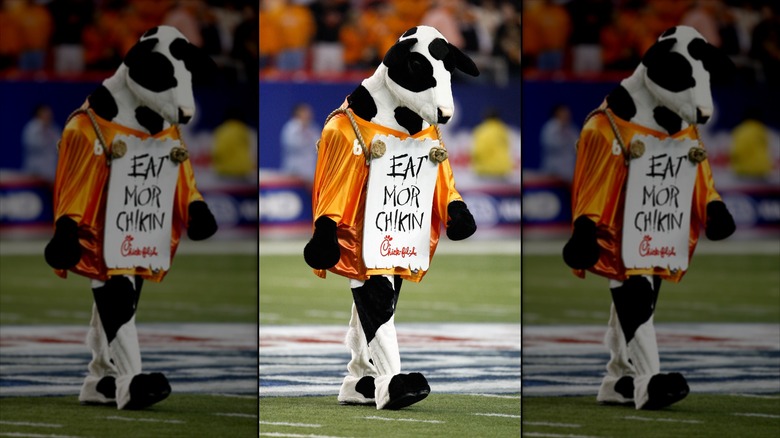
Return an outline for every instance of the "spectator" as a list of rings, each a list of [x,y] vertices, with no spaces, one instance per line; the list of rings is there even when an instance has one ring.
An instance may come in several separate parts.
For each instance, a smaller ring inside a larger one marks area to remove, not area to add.
[[[85,50],[83,42],[83,33],[87,25],[91,23],[94,12],[94,3],[90,0],[54,0],[49,5],[49,9],[54,20],[54,30],[51,41],[53,46],[54,62],[54,70],[58,73],[82,73],[85,68]]]
[[[512,3],[507,2],[502,5],[501,9],[503,13],[503,21],[499,26],[496,34],[493,53],[506,61],[510,74],[519,75],[521,64],[521,32],[524,37],[527,33],[521,28],[520,17]]]
[[[0,29],[2,29],[2,36],[0,39],[0,70],[10,69],[18,66],[18,58],[22,50],[24,44],[21,32],[21,27],[13,12],[9,2],[3,2],[0,8]]]
[[[435,27],[446,38],[448,42],[461,49],[465,48],[465,41],[461,32],[458,16],[465,6],[462,0],[436,0],[433,7],[423,16],[421,24]]]
[[[339,41],[341,29],[345,22],[345,16],[349,7],[349,2],[342,0],[319,0],[312,3],[311,10],[313,15],[316,19],[316,29],[312,51],[312,70],[316,73],[339,73],[345,70],[344,47]]]
[[[769,135],[767,127],[761,121],[761,112],[756,108],[750,108],[746,113],[744,120],[733,129],[732,134],[731,168],[737,176],[752,179],[763,179],[771,174],[773,163],[769,147]]]
[[[231,57],[239,61],[242,65],[247,81],[254,82],[258,76],[259,68],[262,68],[260,57],[259,34],[260,36],[259,22],[254,9],[247,5],[242,10],[243,19],[239,25],[235,28],[235,32],[232,38],[233,43],[233,47],[231,51]]]
[[[216,174],[222,177],[236,179],[253,178],[256,158],[252,152],[254,144],[250,129],[242,119],[242,111],[237,108],[230,108],[226,114],[225,121],[214,130],[213,138],[212,164]]]
[[[490,109],[483,120],[474,130],[473,135],[472,168],[477,175],[490,178],[505,178],[511,174],[514,164],[510,150],[509,130],[500,118],[496,110]]]
[[[766,82],[774,87],[780,86],[780,7],[775,3],[771,5],[765,5],[762,9],[762,20],[756,26],[753,31],[750,55],[761,63],[763,70],[763,75]]]
[[[571,21],[567,12],[563,7],[550,0],[528,0],[523,4],[527,7],[523,10],[524,18],[524,23],[528,23],[538,34],[538,43],[537,66],[540,70],[549,71],[559,70],[563,68],[565,51],[571,29]]]
[[[320,136],[320,129],[314,124],[312,110],[308,104],[300,103],[294,107],[291,119],[286,122],[281,131],[282,155],[281,171],[297,177],[303,180],[310,186],[313,181],[317,157],[316,144]]]
[[[273,27],[279,31],[281,45],[276,60],[276,67],[283,71],[295,71],[305,69],[307,51],[314,35],[315,24],[310,10],[303,6],[291,3],[287,0],[266,0],[267,6],[266,11]]]
[[[178,0],[175,7],[168,12],[163,20],[163,24],[175,27],[194,45],[198,47],[203,47],[204,42],[199,21],[204,9],[205,5],[201,0]]]
[[[549,175],[554,176],[569,183],[572,181],[576,157],[576,145],[579,135],[579,130],[571,121],[571,111],[565,104],[559,104],[553,107],[551,118],[542,126],[540,140],[543,154],[542,165],[542,171]]]
[[[58,151],[57,147],[61,132],[61,128],[54,123],[52,110],[47,104],[40,104],[35,107],[32,119],[24,127],[22,133],[22,141],[24,153],[23,171],[53,184],[55,176]]]
[[[53,28],[52,17],[47,9],[31,0],[12,2],[13,6],[8,7],[12,16],[18,23],[22,38],[22,49],[19,58],[19,68],[23,71],[39,71],[45,68],[46,57],[49,41]]]
[[[572,59],[572,70],[576,73],[592,73],[602,71],[603,67],[602,61],[601,32],[605,25],[610,22],[612,11],[612,3],[608,0],[582,0],[568,3],[568,10],[572,19],[571,47]]]

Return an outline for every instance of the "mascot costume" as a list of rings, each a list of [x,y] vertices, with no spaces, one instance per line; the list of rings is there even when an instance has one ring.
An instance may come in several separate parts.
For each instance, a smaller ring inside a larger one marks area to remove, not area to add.
[[[141,357],[135,323],[135,314],[144,280],[161,281],[167,272],[178,245],[183,225],[192,241],[206,239],[217,231],[217,223],[196,187],[191,165],[177,125],[191,120],[195,110],[191,80],[213,75],[215,68],[213,61],[192,44],[174,27],[161,26],[147,31],[129,51],[114,75],[104,81],[69,118],[58,146],[59,158],[54,190],[55,227],[54,236],[45,248],[45,260],[63,278],[71,272],[90,278],[94,301],[87,341],[93,356],[78,399],[84,404],[116,404],[119,409],[142,409],[166,398],[172,389],[163,373],[142,373]]]
[[[659,409],[683,399],[690,391],[685,378],[679,373],[661,373],[653,317],[661,280],[680,281],[686,271],[702,226],[709,240],[723,240],[735,231],[734,221],[715,189],[709,164],[696,127],[697,123],[706,123],[714,111],[709,83],[733,74],[734,67],[730,60],[692,28],[681,26],[666,30],[648,50],[636,70],[606,97],[605,102],[588,116],[577,145],[577,159],[573,187],[573,232],[563,251],[563,259],[579,277],[584,277],[586,270],[609,279],[612,302],[605,342],[610,350],[610,359],[597,398],[602,404],[632,404],[638,409]]]
[[[346,339],[352,355],[338,398],[341,404],[375,404],[377,409],[400,409],[424,399],[431,391],[428,382],[421,373],[401,373],[401,364],[394,322],[394,314],[403,280],[420,281],[425,274],[438,242],[442,224],[451,240],[465,239],[477,231],[474,219],[455,187],[453,174],[436,125],[446,123],[453,115],[454,106],[451,88],[451,75],[454,68],[472,76],[480,74],[473,61],[452,45],[433,27],[419,26],[406,31],[388,51],[378,69],[350,94],[343,105],[328,117],[319,142],[312,201],[315,221],[313,236],[304,249],[304,260],[324,279],[327,270],[349,279],[353,299],[352,314]]]

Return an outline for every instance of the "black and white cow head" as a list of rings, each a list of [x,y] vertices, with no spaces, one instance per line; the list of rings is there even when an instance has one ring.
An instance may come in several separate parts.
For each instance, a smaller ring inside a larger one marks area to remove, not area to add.
[[[129,127],[154,134],[173,124],[183,124],[189,122],[195,114],[195,105],[192,82],[201,82],[207,80],[214,74],[216,66],[209,56],[192,44],[176,28],[168,26],[160,26],[148,30],[128,52],[123,62],[112,77],[108,78],[89,98],[90,105],[97,114],[103,118]]]
[[[706,123],[711,117],[714,110],[710,83],[728,79],[734,73],[734,65],[726,55],[706,41],[702,35],[693,28],[685,26],[676,26],[665,31],[643,56],[641,63],[630,77],[622,81],[620,86],[607,97],[608,105],[619,117],[647,127],[673,134],[691,124]]]
[[[404,132],[414,134],[430,125],[447,123],[454,114],[454,103],[451,87],[451,77],[453,70],[457,69],[471,76],[476,76],[480,74],[473,61],[456,47],[449,43],[435,28],[427,26],[418,26],[405,32],[386,54],[382,63],[371,77],[367,78],[348,98],[350,108],[363,119]]]

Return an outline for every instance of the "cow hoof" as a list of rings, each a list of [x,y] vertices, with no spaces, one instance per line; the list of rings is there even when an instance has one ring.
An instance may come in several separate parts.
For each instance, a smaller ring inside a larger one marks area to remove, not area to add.
[[[423,375],[419,373],[411,373],[409,374],[400,374],[393,377],[389,384],[389,402],[385,405],[383,409],[396,410],[409,406],[426,398],[430,392],[430,387],[427,381]]]
[[[686,397],[689,392],[689,387],[685,378],[679,373],[670,373],[668,374],[660,374],[653,376],[648,384],[648,400],[641,408],[645,410],[654,410],[661,409],[679,401]]]
[[[133,377],[129,387],[130,401],[125,405],[123,409],[130,410],[137,410],[146,408],[167,398],[171,392],[171,387],[166,377],[160,373],[152,373],[150,374],[140,374]]]

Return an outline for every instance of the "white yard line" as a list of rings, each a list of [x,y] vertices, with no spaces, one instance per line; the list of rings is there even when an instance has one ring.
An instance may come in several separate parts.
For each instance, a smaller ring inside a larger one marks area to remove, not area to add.
[[[522,396],[518,395],[509,395],[493,394],[489,394],[479,393],[477,394],[468,394],[468,395],[484,397],[497,398],[511,399],[515,399],[520,400]]]
[[[27,438],[82,438],[79,436],[60,435],[44,434],[38,434],[15,432],[0,432],[0,436],[12,437]]]
[[[515,415],[496,413],[476,413],[473,415],[482,416],[494,417],[515,418],[519,419],[522,417],[519,415]]]
[[[583,435],[561,434],[548,433],[532,432],[527,432],[523,431],[523,436],[534,437],[538,437],[561,438],[602,438],[598,436]]]
[[[250,418],[257,418],[257,414],[234,413],[215,413],[212,415],[221,416],[231,417]]]
[[[281,422],[277,422],[259,421],[260,426],[261,425],[286,426],[293,427],[299,427],[318,428],[323,426],[319,424],[296,423]]]
[[[446,422],[438,420],[423,420],[404,418],[389,418],[377,416],[367,416],[365,417],[355,417],[357,418],[361,418],[375,420],[391,421],[414,422],[428,423],[437,424],[442,424]]]
[[[345,437],[333,436],[318,435],[308,434],[307,435],[301,434],[296,434],[273,432],[269,433],[259,432],[259,436],[277,437],[288,438],[343,438]]]
[[[679,423],[698,424],[704,422],[697,420],[685,420],[669,418],[651,418],[635,416],[625,416],[624,419],[653,422],[662,422]]]
[[[733,413],[733,415],[740,416],[752,417],[769,418],[776,418],[780,419],[780,415],[773,414],[753,413]]]
[[[564,423],[546,422],[528,422],[527,421],[523,422],[523,426],[544,426],[553,427],[574,428],[578,428],[583,426],[579,424]]]
[[[106,419],[114,420],[118,420],[132,422],[139,422],[158,423],[181,424],[185,424],[185,421],[177,420],[161,420],[149,418],[133,418],[118,416],[107,416]]]
[[[52,428],[60,428],[64,426],[60,424],[43,423],[27,422],[4,421],[0,421],[0,424],[4,425],[21,426],[39,427]]]

